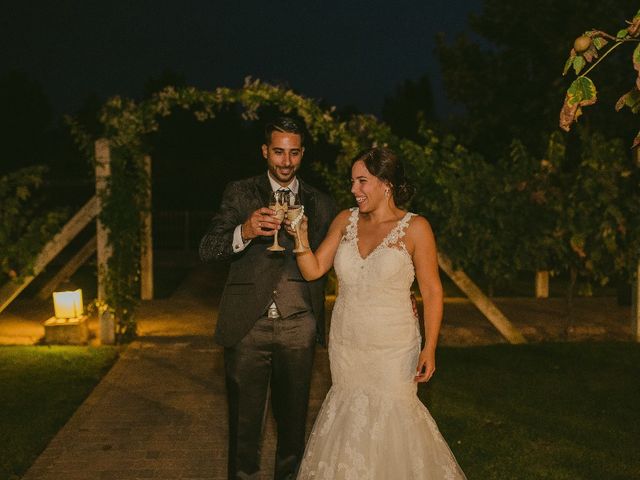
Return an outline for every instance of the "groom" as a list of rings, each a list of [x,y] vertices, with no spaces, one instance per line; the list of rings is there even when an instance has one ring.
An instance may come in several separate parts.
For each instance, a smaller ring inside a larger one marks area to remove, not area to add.
[[[220,207],[200,245],[200,256],[203,261],[229,261],[230,269],[220,304],[215,338],[224,348],[224,359],[229,410],[229,442],[228,479],[259,477],[261,435],[269,390],[278,434],[275,469],[275,479],[294,478],[304,450],[305,426],[316,337],[324,343],[324,279],[308,283],[302,278],[296,263],[292,239],[280,228],[279,242],[287,249],[283,252],[271,252],[267,250],[279,225],[268,205],[271,192],[284,189],[299,194],[310,224],[309,237],[311,248],[315,249],[324,237],[336,212],[334,203],[330,197],[305,183],[296,175],[304,153],[304,127],[292,118],[282,117],[266,125],[262,152],[267,164],[267,173],[231,183],[225,189]]]

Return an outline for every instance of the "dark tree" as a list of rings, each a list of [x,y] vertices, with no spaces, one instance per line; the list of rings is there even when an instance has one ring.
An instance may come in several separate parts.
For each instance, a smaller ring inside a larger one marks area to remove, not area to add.
[[[435,107],[431,84],[428,76],[424,75],[416,80],[405,80],[396,90],[393,95],[385,98],[382,110],[382,117],[396,135],[413,140],[418,140],[419,123],[433,124],[436,118]]]
[[[41,86],[21,72],[13,71],[0,75],[0,143],[2,147],[0,155],[0,174],[38,163],[44,163],[49,150],[52,115],[50,104]]]
[[[441,37],[436,44],[447,93],[450,99],[464,107],[465,113],[455,124],[455,133],[466,143],[492,160],[504,155],[513,139],[519,139],[537,155],[543,155],[548,134],[557,128],[559,107],[567,85],[561,74],[566,58],[575,38],[592,24],[604,29],[614,28],[637,11],[637,2],[630,0],[604,0],[587,4],[580,0],[522,2],[514,0],[485,0],[482,12],[471,17],[470,24],[475,36],[460,36],[451,44]],[[612,109],[601,109],[603,113],[586,121],[607,136],[623,136],[629,128],[628,119],[614,113]],[[632,85],[623,85],[628,79],[622,77],[608,81],[607,88],[598,94],[603,100],[610,97],[609,105],[615,103],[620,91],[627,91]]]

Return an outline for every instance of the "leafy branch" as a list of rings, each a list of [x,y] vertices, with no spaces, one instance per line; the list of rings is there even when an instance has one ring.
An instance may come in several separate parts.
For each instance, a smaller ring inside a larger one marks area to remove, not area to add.
[[[37,255],[48,239],[54,234],[67,218],[67,212],[61,209],[57,209],[44,213],[40,213],[44,200],[40,190],[46,171],[45,166],[31,166],[0,176],[0,285],[10,280],[16,280],[24,277],[32,273],[32,267]]]
[[[595,84],[587,75],[614,50],[626,43],[638,43],[632,54],[632,64],[637,73],[634,87],[617,101],[615,107],[617,112],[626,106],[634,113],[638,113],[640,109],[640,42],[640,9],[631,21],[626,21],[628,26],[618,31],[615,36],[600,30],[591,30],[578,37],[575,41],[564,67],[563,76],[572,68],[577,76],[568,88],[560,115],[560,126],[564,131],[569,131],[572,125],[582,113],[582,108],[597,103],[597,90]],[[634,139],[632,147],[640,145],[640,132]],[[614,43],[600,56],[600,50],[610,42]],[[587,64],[591,64],[584,73],[580,74]]]

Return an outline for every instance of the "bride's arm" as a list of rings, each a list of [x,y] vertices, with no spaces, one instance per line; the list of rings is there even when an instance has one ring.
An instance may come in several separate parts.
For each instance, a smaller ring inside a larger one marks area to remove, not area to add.
[[[305,280],[310,281],[319,278],[328,272],[333,264],[334,257],[343,234],[346,228],[350,214],[350,210],[344,210],[337,215],[330,226],[326,236],[314,253],[310,248],[302,253],[297,253],[296,258],[298,266]],[[301,243],[305,246],[309,247],[308,232],[308,222],[306,216],[299,227]]]
[[[407,232],[407,240],[412,242],[412,256],[419,288],[423,301],[425,336],[425,345],[420,354],[417,368],[416,381],[425,382],[429,380],[435,371],[435,353],[442,319],[443,307],[443,290],[439,275],[436,244],[433,232],[427,220],[418,216],[413,219]]]

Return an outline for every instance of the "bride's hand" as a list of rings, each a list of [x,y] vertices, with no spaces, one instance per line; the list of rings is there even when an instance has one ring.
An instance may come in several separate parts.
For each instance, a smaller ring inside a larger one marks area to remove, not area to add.
[[[308,231],[308,217],[304,214],[303,217],[299,224],[298,229],[299,233],[302,238],[306,238]],[[291,222],[287,219],[285,219],[284,222],[285,229],[287,233],[294,236],[297,235],[296,229],[291,226]]]
[[[417,366],[416,375],[413,381],[420,382],[426,382],[430,380],[433,375],[435,371],[435,352],[430,352],[426,350],[428,349],[423,349],[420,353]]]

